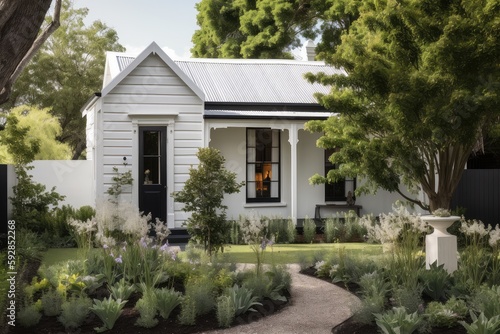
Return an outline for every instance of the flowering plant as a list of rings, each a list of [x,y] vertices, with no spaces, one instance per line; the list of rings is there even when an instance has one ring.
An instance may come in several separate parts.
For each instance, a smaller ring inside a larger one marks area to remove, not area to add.
[[[255,255],[257,261],[256,265],[256,269],[257,275],[260,275],[261,271],[262,264],[264,259],[264,252],[267,246],[272,246],[274,242],[266,238],[266,236],[268,225],[268,220],[264,218],[260,217],[253,211],[248,217],[240,216],[239,225],[240,223],[240,230],[242,234],[243,240],[246,244],[249,244]]]

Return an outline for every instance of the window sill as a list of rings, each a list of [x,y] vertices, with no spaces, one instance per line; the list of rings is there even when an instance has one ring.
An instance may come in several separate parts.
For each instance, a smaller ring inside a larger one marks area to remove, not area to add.
[[[281,202],[271,202],[265,203],[267,202],[262,202],[260,203],[248,203],[244,204],[244,208],[249,208],[268,207],[286,207],[287,205],[287,203]]]

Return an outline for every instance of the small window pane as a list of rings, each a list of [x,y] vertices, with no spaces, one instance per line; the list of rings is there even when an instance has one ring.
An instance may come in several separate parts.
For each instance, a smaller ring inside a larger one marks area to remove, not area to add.
[[[159,168],[160,158],[158,157],[144,157],[144,176],[143,183],[146,184],[158,184],[160,183]]]
[[[160,133],[157,131],[145,131],[144,134],[144,155],[160,155]]]

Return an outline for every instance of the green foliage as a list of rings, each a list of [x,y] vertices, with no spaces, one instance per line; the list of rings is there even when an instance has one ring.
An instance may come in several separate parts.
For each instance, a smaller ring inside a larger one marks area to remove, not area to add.
[[[21,308],[19,312],[17,314],[17,319],[22,327],[33,327],[38,324],[42,316],[42,315],[34,304],[31,304]]]
[[[284,287],[282,284],[278,285],[274,284],[279,284],[278,280],[274,281],[273,279],[273,275],[267,272],[263,275],[253,273],[244,278],[242,286],[252,291],[253,296],[256,296],[259,301],[263,300],[265,298],[269,298],[272,300],[286,301],[287,299],[282,294]]]
[[[362,275],[359,280],[359,284],[361,288],[361,292],[363,297],[361,301],[361,307],[357,309],[354,315],[356,321],[363,324],[369,324],[373,322],[374,318],[373,314],[383,312],[384,308],[390,288],[389,284],[383,275],[377,271],[376,271]]]
[[[28,261],[35,260],[40,260],[43,256],[42,252],[46,250],[46,246],[36,233],[28,229],[24,228],[20,228],[16,234],[16,250],[21,259],[28,260]]]
[[[168,319],[171,313],[175,308],[181,304],[182,298],[182,294],[172,289],[163,288],[161,289],[155,289],[156,299],[156,306],[159,313],[162,318]]]
[[[175,201],[185,204],[183,211],[191,212],[191,216],[186,222],[188,231],[192,239],[202,243],[208,253],[217,252],[221,249],[226,241],[225,237],[227,229],[225,210],[228,208],[222,204],[225,194],[238,193],[245,182],[236,183],[236,174],[227,170],[224,165],[225,160],[218,150],[213,148],[200,148],[197,154],[200,164],[195,168],[190,168],[189,177],[184,186],[182,191],[171,194]]]
[[[222,295],[217,298],[216,310],[217,320],[220,327],[226,328],[230,327],[234,320],[235,314],[235,309],[234,304],[230,297],[231,296]]]
[[[423,292],[433,300],[437,301],[444,300],[448,291],[450,287],[451,281],[451,276],[444,267],[444,264],[438,266],[437,261],[429,265],[430,266],[428,270],[423,270],[418,273],[420,282],[423,284],[424,288]]]
[[[234,245],[239,245],[242,240],[241,241],[240,230],[240,226],[238,222],[239,221],[230,221],[230,243]]]
[[[14,117],[18,122],[13,125],[22,128],[29,129],[29,135],[17,137],[17,143],[8,142],[13,145],[5,147],[0,146],[0,157],[6,160],[5,163],[15,164],[20,163],[28,163],[34,160],[66,160],[71,158],[69,145],[60,142],[59,140],[61,133],[61,126],[57,118],[51,115],[48,108],[41,109],[34,107],[23,105],[10,110],[5,130],[3,131],[9,131],[10,123]],[[32,147],[35,141],[38,148],[33,156],[31,152],[27,152],[25,148]],[[22,148],[21,152],[13,152],[13,148]],[[8,136],[16,134],[14,129],[14,132],[5,134]]]
[[[311,179],[311,183],[322,183],[355,176],[368,178],[368,182],[357,189],[357,194],[382,188],[388,191],[402,194],[401,183],[414,190],[419,186],[429,197],[429,207],[412,196],[406,198],[425,208],[432,210],[442,207],[448,210],[453,191],[460,180],[461,173],[481,133],[487,133],[491,123],[487,121],[498,118],[500,97],[497,93],[499,72],[498,61],[500,54],[497,18],[500,14],[500,9],[494,0],[466,4],[459,0],[432,3],[411,0],[400,3],[373,1],[353,3],[353,12],[360,11],[347,26],[337,26],[342,32],[341,43],[320,55],[328,64],[346,71],[346,75],[308,74],[308,80],[332,87],[330,94],[315,96],[325,108],[341,114],[324,121],[307,122],[306,129],[324,134],[317,142],[321,148],[338,148],[331,158],[332,162],[343,167],[331,171],[326,175],[316,175]],[[332,7],[331,12],[340,13],[339,7]]]
[[[485,314],[486,318],[490,318],[497,315],[500,315],[500,286],[494,286],[490,287],[483,285],[478,289],[476,290],[470,301],[471,309],[475,312]]]
[[[142,298],[137,301],[135,307],[139,312],[140,316],[136,321],[135,325],[147,328],[151,328],[156,326],[159,321],[155,318],[158,312],[156,306],[157,302],[155,293],[152,291],[148,291],[143,294]]]
[[[262,304],[257,301],[258,297],[253,295],[252,291],[244,287],[241,287],[236,284],[233,287],[226,290],[226,294],[230,299],[233,305],[234,312],[234,316],[238,316],[245,313],[248,311],[256,312],[253,306],[259,305],[262,306]]]
[[[467,314],[468,309],[466,304],[463,300],[452,297],[445,304],[438,302],[434,301],[429,303],[425,309],[425,313],[431,326],[436,327],[446,327],[450,328],[456,325],[460,319],[464,319]]]
[[[287,224],[287,232],[286,230],[287,236],[287,242],[291,244],[291,243],[295,243],[297,236],[297,231],[295,223],[290,219],[288,219]]]
[[[95,21],[86,25],[85,20],[89,10],[85,8],[75,8],[72,1],[64,0],[61,16],[61,26],[53,33],[27,66],[20,76],[13,88],[10,104],[15,105],[24,103],[42,108],[51,108],[51,113],[60,123],[61,132],[58,138],[61,142],[66,143],[71,147],[73,159],[78,159],[81,155],[85,148],[85,119],[81,115],[80,109],[86,102],[90,96],[101,87],[105,63],[106,51],[122,52],[126,50],[118,42],[118,36],[115,30],[108,27],[101,21]]]
[[[412,288],[405,287],[403,288],[396,288],[392,290],[392,297],[396,306],[402,307],[409,313],[417,312],[423,305],[422,292],[423,288],[418,285]]]
[[[488,318],[482,313],[478,317],[471,311],[470,315],[473,322],[470,325],[463,321],[459,321],[466,329],[468,334],[496,334],[500,332],[500,315],[498,315]]]
[[[118,168],[117,167],[113,167],[113,171],[116,175],[112,177],[113,182],[112,186],[108,188],[107,193],[112,196],[114,197],[114,201],[117,201],[123,190],[123,187],[127,185],[132,185],[133,181],[132,172],[130,169],[122,173],[120,173]]]
[[[96,213],[96,211],[93,207],[86,205],[88,206],[83,206],[76,210],[74,216],[74,218],[78,220],[85,221],[89,220],[94,217],[95,217]]]
[[[7,115],[7,124],[4,129],[0,132],[0,163],[5,164],[27,164],[33,161],[40,150],[40,143],[38,139],[29,136],[28,134],[30,130],[29,126],[22,126],[18,118],[13,114]]]
[[[82,325],[90,311],[89,309],[92,305],[92,301],[88,297],[81,296],[77,297],[72,297],[66,301],[62,305],[62,312],[58,319],[64,326],[66,330],[72,330],[76,329]]]
[[[193,279],[189,280],[185,286],[185,298],[189,298],[190,302],[194,303],[196,310],[196,315],[203,315],[208,313],[214,309],[216,300],[215,291],[215,287],[213,282],[209,277],[205,276],[197,279]]]
[[[337,227],[340,223],[339,221],[339,217],[335,218],[331,217],[326,219],[324,227],[324,234],[325,242],[330,243],[335,242],[336,240],[335,236],[337,228]]]
[[[62,313],[62,305],[64,301],[64,297],[56,290],[51,289],[43,294],[41,298],[42,306],[44,315],[49,316],[56,316]]]
[[[51,207],[55,207],[65,198],[57,193],[54,186],[49,192],[44,185],[32,181],[32,176],[27,173],[32,167],[29,166],[17,165],[15,169],[17,177],[17,184],[13,188],[14,196],[10,198],[13,208],[13,219],[17,221],[20,226],[31,230],[38,233],[42,233],[45,227],[43,223],[47,215],[50,213]]]
[[[99,317],[104,324],[105,325],[101,327],[95,328],[93,329],[100,333],[112,329],[116,321],[120,316],[125,305],[127,301],[123,301],[119,299],[115,300],[110,297],[102,300],[94,299],[94,304],[89,309]]]
[[[303,232],[304,242],[309,244],[313,242],[316,235],[316,226],[315,222],[311,219],[306,217],[304,221],[303,228]]]
[[[197,312],[196,305],[195,301],[193,300],[191,296],[186,295],[184,299],[182,300],[181,305],[181,311],[179,315],[179,322],[184,325],[195,325]]]
[[[136,291],[136,288],[134,284],[131,284],[123,279],[122,277],[122,279],[118,281],[113,285],[108,287],[111,296],[116,300],[120,299],[121,300],[128,300],[132,294]]]
[[[376,322],[377,325],[382,332],[386,334],[398,334],[403,333],[410,334],[414,332],[419,328],[422,323],[422,319],[416,312],[409,314],[406,311],[404,307],[397,307],[382,314],[375,314]]]
[[[198,11],[197,20],[199,28],[194,34],[192,38],[194,45],[191,51],[194,57],[209,58],[258,58],[267,59],[292,57],[291,50],[302,44],[301,39],[314,39],[322,33],[318,51],[333,49],[339,44],[341,31],[348,28],[357,16],[357,7],[358,1],[337,1],[333,3],[321,1],[303,2],[298,0],[288,1],[281,0],[247,1],[233,1],[227,0],[217,1],[203,0],[195,5]]]

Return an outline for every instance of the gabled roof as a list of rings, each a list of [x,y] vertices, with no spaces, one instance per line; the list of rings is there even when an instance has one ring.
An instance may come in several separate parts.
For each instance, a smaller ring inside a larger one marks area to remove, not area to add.
[[[119,53],[108,53],[106,62],[104,84],[105,84],[100,95],[105,96],[123,80],[130,73],[151,54],[155,54],[159,56],[186,84],[202,101],[206,99],[203,92],[173,61],[154,41],[143,51],[136,57],[125,56]]]
[[[239,59],[201,59],[191,58],[172,61],[176,69],[180,70],[186,78],[202,91],[205,97],[204,101],[209,103],[254,104],[318,104],[313,95],[317,92],[327,94],[331,88],[318,84],[311,84],[304,79],[304,74],[309,72],[314,73],[323,72],[327,74],[345,74],[345,72],[327,65],[323,62],[311,61]],[[130,67],[138,64],[139,57],[144,56],[148,48],[136,58],[130,55],[119,53],[108,53],[108,66],[113,83],[117,76],[123,77],[130,72]]]

